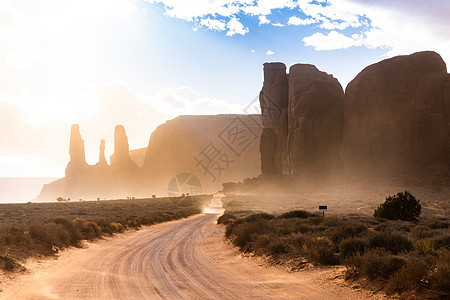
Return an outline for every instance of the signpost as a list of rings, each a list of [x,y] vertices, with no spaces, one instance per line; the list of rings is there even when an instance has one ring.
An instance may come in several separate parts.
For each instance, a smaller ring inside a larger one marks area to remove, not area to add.
[[[327,206],[319,206],[319,212],[320,210],[323,214],[323,218],[324,216],[325,211],[327,211]]]

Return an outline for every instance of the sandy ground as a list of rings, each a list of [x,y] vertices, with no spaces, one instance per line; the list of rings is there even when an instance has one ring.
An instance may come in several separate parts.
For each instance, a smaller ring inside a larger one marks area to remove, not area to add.
[[[185,219],[153,226],[93,243],[83,249],[72,249],[61,254],[57,260],[34,261],[28,265],[29,273],[7,280],[4,276],[1,285],[4,290],[0,294],[0,299],[190,299],[369,299],[382,299],[382,295],[346,287],[342,279],[342,268],[321,268],[290,273],[282,267],[270,266],[258,259],[242,257],[236,249],[227,243],[224,238],[224,226],[214,224],[219,215],[214,207],[203,214]]]

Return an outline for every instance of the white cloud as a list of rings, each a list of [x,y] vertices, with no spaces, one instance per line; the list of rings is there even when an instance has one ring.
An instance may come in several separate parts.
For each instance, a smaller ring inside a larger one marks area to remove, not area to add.
[[[211,30],[222,31],[223,31],[226,29],[227,25],[226,23],[220,20],[215,20],[208,18],[206,19],[202,19],[200,22],[201,25],[206,27]]]
[[[235,17],[233,17],[227,24],[228,31],[227,31],[226,35],[228,36],[232,36],[236,34],[244,35],[249,32],[249,29],[248,28],[244,28],[243,24]]]
[[[160,90],[156,95],[149,97],[146,101],[148,104],[156,108],[161,112],[172,117],[175,117],[179,115],[198,115],[219,114],[242,113],[243,109],[241,105],[236,104],[232,104],[226,101],[219,99],[213,99],[200,96],[196,91],[191,88],[186,86],[175,88],[169,88],[167,87]]]
[[[269,49],[266,53],[266,55],[273,55],[276,53],[274,52],[270,50]]]
[[[263,15],[264,16],[259,16],[259,26],[266,24],[269,24],[270,22],[269,18],[268,20],[267,17]]]
[[[196,18],[202,18],[211,15],[215,15],[223,17],[229,17],[239,12],[239,6],[240,6],[247,1],[219,0],[221,1],[213,0],[192,0],[188,1],[184,0],[146,0],[146,2],[153,3],[162,3],[164,6],[168,16],[188,21],[192,21]]]
[[[272,25],[276,27],[285,27],[286,25],[279,23],[273,23]]]
[[[306,46],[311,46],[318,50],[327,50],[342,49],[354,46],[363,46],[370,49],[379,48],[386,48],[386,56],[405,54],[426,50],[433,50],[441,54],[446,61],[450,61],[450,42],[447,29],[450,25],[450,19],[443,16],[450,14],[450,3],[439,0],[432,3],[413,0],[415,4],[399,0],[393,1],[380,0],[374,4],[359,0],[332,0],[330,7],[338,8],[332,14],[328,8],[321,9],[317,5],[313,6],[301,2],[299,7],[304,7],[304,12],[320,21],[319,27],[330,31],[326,33],[317,32],[302,39]],[[349,27],[357,27],[361,31],[357,34],[348,35],[345,31],[340,33],[335,30],[343,30]]]
[[[348,48],[352,46],[359,46],[363,43],[357,39],[350,38],[341,33],[335,31],[331,31],[326,35],[319,33],[315,33],[308,37],[303,38],[303,42],[304,42],[306,46],[310,46],[314,47],[317,51],[326,50],[330,50],[343,49]]]
[[[306,19],[302,19],[298,17],[294,16],[293,16],[289,18],[287,25],[308,25],[313,24],[319,22],[317,19],[308,18]]]
[[[450,2],[446,0],[425,1],[419,0],[380,0],[376,1],[354,0],[329,0],[325,1],[297,0],[197,0],[145,0],[151,3],[160,3],[164,5],[167,15],[198,24],[203,24],[207,29],[224,31],[223,24],[227,22],[227,36],[238,34],[245,35],[250,29],[247,24],[240,22],[237,18],[243,15],[258,18],[258,25],[269,24],[271,19],[274,26],[293,25],[311,25],[318,29],[315,34],[304,38],[305,43],[318,49],[338,49],[347,48],[351,45],[359,45],[371,48],[381,47],[388,49],[386,55],[391,56],[400,53],[407,53],[427,49],[434,50],[442,54],[446,60],[450,60],[450,40],[448,36],[448,29],[450,25]],[[303,17],[294,16],[290,17],[287,23],[281,23],[275,19],[278,14],[288,12],[292,14],[292,10]],[[358,37],[348,35],[347,29],[358,29]],[[223,23],[213,23],[209,20],[219,20]],[[334,46],[329,43],[334,40],[338,43]],[[273,14],[278,9],[277,15]],[[338,36],[337,31],[341,31]],[[323,46],[318,45],[323,42]]]

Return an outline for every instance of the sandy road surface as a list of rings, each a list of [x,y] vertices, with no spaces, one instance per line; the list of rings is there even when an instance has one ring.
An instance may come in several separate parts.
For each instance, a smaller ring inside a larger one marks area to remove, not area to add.
[[[21,276],[0,294],[0,299],[186,299],[366,299],[370,294],[355,291],[332,283],[327,277],[333,276],[329,270],[322,270],[293,273],[274,267],[266,267],[261,261],[240,257],[232,247],[224,243],[224,227],[215,224],[218,213],[206,213],[186,219],[153,226],[136,232],[130,232],[108,240],[95,243],[84,249],[76,249],[64,254],[57,260],[48,262],[45,266],[32,271],[30,275]]]

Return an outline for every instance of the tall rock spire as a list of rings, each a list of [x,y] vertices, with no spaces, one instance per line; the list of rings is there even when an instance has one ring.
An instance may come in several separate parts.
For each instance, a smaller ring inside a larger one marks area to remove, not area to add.
[[[286,66],[282,63],[264,63],[264,83],[259,97],[261,108],[262,117],[264,129],[261,135],[261,170],[263,175],[272,175],[286,173],[288,172],[288,158],[287,147],[288,125],[288,78],[286,72]]]
[[[95,165],[100,166],[106,166],[108,165],[105,157],[105,141],[103,138],[100,143],[99,152],[99,160],[97,164]]]
[[[131,159],[129,155],[129,149],[128,138],[126,134],[125,129],[122,125],[118,125],[115,127],[114,140],[114,154],[111,163],[112,169],[120,171],[125,170],[129,170],[137,168],[137,166]]]
[[[78,123],[71,126],[71,133],[69,151],[70,156],[70,160],[66,168],[65,172],[67,176],[73,175],[83,170],[88,166],[85,159],[85,151],[84,142],[81,136]]]

